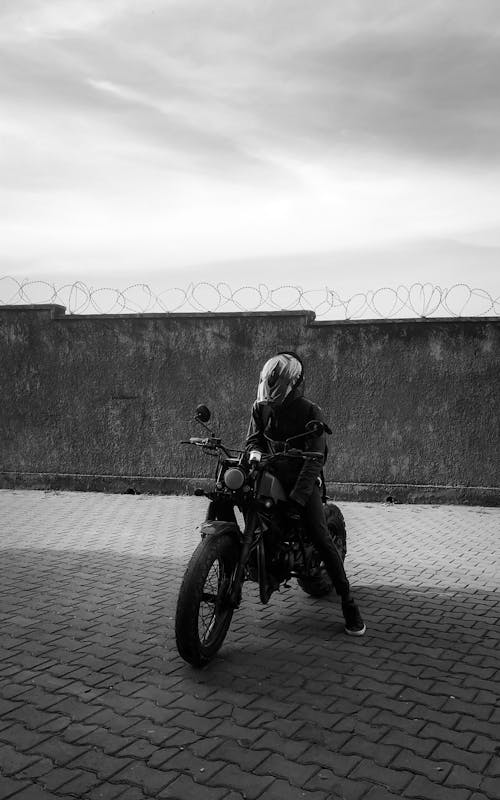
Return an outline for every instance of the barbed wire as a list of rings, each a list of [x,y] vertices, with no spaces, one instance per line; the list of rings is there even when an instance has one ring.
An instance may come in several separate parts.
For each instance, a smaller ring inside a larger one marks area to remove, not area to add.
[[[96,288],[79,281],[58,286],[45,280],[18,280],[10,276],[0,277],[0,305],[62,304],[69,314],[162,313],[240,311],[283,311],[306,310],[313,311],[317,318],[344,320],[370,318],[392,319],[414,317],[425,318],[435,316],[500,316],[500,296],[495,297],[485,290],[460,283],[445,288],[429,283],[414,283],[409,286],[384,287],[344,297],[331,288],[305,289],[297,285],[281,285],[273,288],[264,284],[244,286],[233,289],[226,283],[213,284],[208,282],[190,283],[187,288],[174,287],[155,293],[148,284],[136,283],[122,289],[107,287]]]

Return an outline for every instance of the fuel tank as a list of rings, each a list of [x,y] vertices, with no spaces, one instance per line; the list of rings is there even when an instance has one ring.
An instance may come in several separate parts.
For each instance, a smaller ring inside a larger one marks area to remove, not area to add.
[[[273,475],[265,470],[261,476],[258,491],[258,498],[270,498],[275,502],[288,500],[282,485],[276,476]]]

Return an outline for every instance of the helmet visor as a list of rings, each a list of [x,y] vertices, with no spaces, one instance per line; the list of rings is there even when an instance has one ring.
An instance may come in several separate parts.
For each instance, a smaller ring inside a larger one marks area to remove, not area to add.
[[[294,357],[287,354],[280,354],[269,359],[264,366],[261,372],[258,389],[257,398],[258,402],[265,403],[274,406],[281,405],[300,380],[302,373],[302,364]]]

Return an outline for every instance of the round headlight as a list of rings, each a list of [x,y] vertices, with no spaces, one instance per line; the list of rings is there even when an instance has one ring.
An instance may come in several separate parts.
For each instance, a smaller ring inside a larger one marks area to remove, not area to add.
[[[224,483],[230,490],[234,491],[242,487],[245,479],[244,471],[238,468],[234,467],[228,469],[224,474]]]

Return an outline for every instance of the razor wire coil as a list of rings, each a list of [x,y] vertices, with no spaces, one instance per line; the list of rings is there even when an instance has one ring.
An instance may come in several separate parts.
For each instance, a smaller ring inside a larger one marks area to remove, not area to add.
[[[228,312],[311,311],[320,319],[351,320],[373,318],[383,319],[473,316],[500,316],[500,296],[494,296],[488,291],[461,283],[446,287],[428,283],[414,283],[408,286],[384,287],[343,297],[339,292],[326,286],[318,289],[307,289],[291,284],[272,287],[261,283],[255,286],[245,285],[233,289],[228,283],[192,282],[186,288],[170,287],[156,293],[147,283],[132,284],[122,289],[110,287],[92,287],[81,281],[59,285],[43,280],[19,280],[10,276],[0,277],[0,305],[61,304],[70,315],[92,314],[207,313]]]

